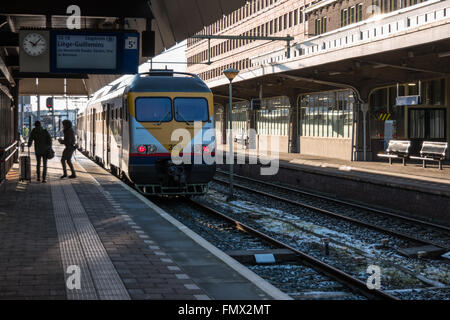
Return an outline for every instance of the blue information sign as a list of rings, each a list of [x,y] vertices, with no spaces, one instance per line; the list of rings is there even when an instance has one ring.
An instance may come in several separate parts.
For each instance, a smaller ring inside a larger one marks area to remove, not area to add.
[[[421,97],[418,95],[414,95],[410,96],[400,96],[396,98],[396,105],[399,106],[408,106],[417,105],[421,104]]]
[[[73,73],[96,74],[133,74],[138,72],[139,58],[139,33],[133,32],[94,32],[80,31],[58,30],[51,30],[51,48],[50,65],[52,73]]]

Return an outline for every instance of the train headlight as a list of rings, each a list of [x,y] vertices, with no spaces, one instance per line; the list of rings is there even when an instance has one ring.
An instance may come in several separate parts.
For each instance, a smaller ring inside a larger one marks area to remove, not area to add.
[[[157,150],[157,146],[153,144],[149,144],[151,145],[148,145],[147,149],[148,153],[155,153]]]
[[[143,154],[146,153],[147,149],[146,146],[141,145],[141,146],[138,147],[138,152]]]
[[[210,148],[207,146],[203,146],[203,153],[209,153],[210,152]]]

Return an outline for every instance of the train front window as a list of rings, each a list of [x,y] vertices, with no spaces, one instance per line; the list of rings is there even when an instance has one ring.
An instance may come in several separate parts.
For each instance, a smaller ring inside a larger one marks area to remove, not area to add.
[[[172,120],[172,104],[170,98],[161,98],[145,97],[137,98],[135,103],[136,107],[136,120],[140,122],[168,122]]]
[[[206,99],[202,98],[176,98],[174,101],[175,116],[175,120],[181,122],[207,121],[209,120],[208,103]]]

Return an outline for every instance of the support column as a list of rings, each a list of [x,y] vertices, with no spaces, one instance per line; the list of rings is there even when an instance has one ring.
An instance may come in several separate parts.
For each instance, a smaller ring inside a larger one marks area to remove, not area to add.
[[[221,105],[221,106],[223,110],[223,114],[222,112],[223,117],[221,125],[222,125],[222,144],[225,145],[226,145],[227,139],[228,118],[228,105],[226,104]]]
[[[373,160],[373,154],[372,156],[371,146],[369,124],[370,115],[368,102],[362,102],[360,103],[356,103],[355,109],[356,123],[354,127],[355,129],[354,136],[355,134],[355,156],[354,160],[359,161],[369,161]]]
[[[13,134],[15,142],[20,140],[19,127],[19,82],[17,82],[15,87],[12,88],[12,92],[14,100],[12,103],[13,103],[13,117],[14,121],[13,128]],[[13,159],[15,159],[13,161],[18,164],[18,153],[16,153]]]
[[[252,110],[252,108],[248,108],[248,124],[249,144],[249,149],[253,150],[257,149],[257,145],[256,126],[256,110]]]
[[[289,153],[300,153],[299,138],[299,132],[298,127],[299,117],[297,101],[298,97],[298,94],[294,94],[289,96],[290,105],[289,122],[288,136],[289,142]]]

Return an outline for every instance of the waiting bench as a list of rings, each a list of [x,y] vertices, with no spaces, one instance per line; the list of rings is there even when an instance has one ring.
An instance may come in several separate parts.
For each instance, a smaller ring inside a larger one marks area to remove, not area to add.
[[[243,146],[247,146],[248,144],[249,138],[247,134],[245,133],[237,133],[235,137],[235,142],[236,142],[243,145]]]
[[[384,153],[380,153],[377,155],[378,157],[389,158],[389,164],[392,165],[392,159],[402,159],[403,165],[406,166],[406,160],[409,156],[409,151],[411,144],[411,142],[407,140],[390,140],[387,148],[385,152]]]
[[[420,152],[420,156],[413,156],[409,157],[412,159],[423,160],[423,168],[426,168],[426,161],[433,161],[439,163],[439,170],[443,170],[442,166],[442,162],[445,158],[446,153],[448,146],[448,142],[438,142],[424,141]]]

